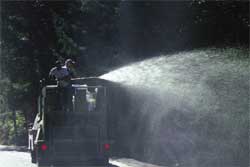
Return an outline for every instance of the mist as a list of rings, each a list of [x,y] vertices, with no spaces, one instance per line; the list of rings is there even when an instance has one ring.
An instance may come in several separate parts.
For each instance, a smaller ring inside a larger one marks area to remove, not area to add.
[[[225,166],[247,166],[249,155],[248,151],[249,107],[249,49],[241,48],[207,48],[167,55],[163,55],[128,65],[101,76],[101,78],[109,80],[121,84],[127,95],[125,96],[121,94],[120,97],[125,104],[116,105],[114,110],[118,113],[117,140],[121,147],[127,154],[127,156],[151,162],[162,165],[185,166],[199,167],[204,166],[216,166],[220,167]]]

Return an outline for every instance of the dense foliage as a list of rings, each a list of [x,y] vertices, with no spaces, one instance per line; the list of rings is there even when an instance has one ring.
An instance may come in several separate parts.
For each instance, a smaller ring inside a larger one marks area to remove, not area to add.
[[[77,61],[77,67],[81,76],[90,76],[103,74],[118,66],[136,60],[156,55],[163,52],[170,52],[208,46],[248,45],[249,27],[249,1],[217,1],[211,2],[207,0],[179,1],[123,1],[117,0],[111,1],[89,0],[61,1],[13,1],[3,0],[1,4],[1,36],[0,40],[1,50],[1,59],[0,98],[1,102],[0,111],[0,143],[10,144],[14,142],[13,136],[19,137],[18,144],[25,144],[26,138],[21,136],[25,135],[28,125],[33,119],[36,112],[35,106],[39,88],[39,80],[47,77],[49,71],[56,59],[62,59],[71,58]]]

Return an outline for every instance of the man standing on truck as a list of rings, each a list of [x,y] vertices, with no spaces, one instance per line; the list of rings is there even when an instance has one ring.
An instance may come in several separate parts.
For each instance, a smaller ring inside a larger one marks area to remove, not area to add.
[[[67,59],[65,62],[65,64],[64,69],[65,67],[68,71],[71,78],[76,78],[77,76],[75,68],[75,61],[74,61],[71,59]]]
[[[67,68],[63,67],[62,66],[60,61],[56,61],[55,65],[56,66],[52,68],[49,73],[49,76],[57,80],[57,82],[59,97],[60,105],[64,111],[71,110],[72,106],[71,102],[72,98],[72,90],[71,81],[71,77]]]
[[[57,83],[58,87],[63,88],[68,87],[66,86],[70,85],[70,76],[68,70],[65,68],[63,68],[60,61],[56,61],[55,65],[56,66],[52,68],[49,73],[49,76],[52,77],[52,78],[57,80]]]

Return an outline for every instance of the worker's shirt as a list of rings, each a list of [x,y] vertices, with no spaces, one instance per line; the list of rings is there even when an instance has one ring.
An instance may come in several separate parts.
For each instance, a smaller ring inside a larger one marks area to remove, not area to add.
[[[69,74],[69,73],[67,69],[63,67],[60,69],[59,69],[56,67],[55,67],[51,69],[49,74],[50,76],[54,76],[57,80],[57,82],[58,86],[63,87],[67,87],[70,83],[71,82],[64,80],[60,80],[63,78],[70,75]]]
[[[72,78],[76,78],[77,74],[75,68],[70,68],[65,65],[65,66],[62,67],[67,69],[69,74],[71,77]]]

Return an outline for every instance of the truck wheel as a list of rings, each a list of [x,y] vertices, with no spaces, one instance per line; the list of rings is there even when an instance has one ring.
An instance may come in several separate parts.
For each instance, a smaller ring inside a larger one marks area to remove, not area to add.
[[[49,165],[41,164],[37,163],[37,167],[51,167],[51,165]]]
[[[96,165],[108,165],[109,163],[109,159],[105,157],[106,158],[96,160]]]
[[[32,163],[36,163],[37,162],[36,159],[36,152],[35,151],[31,151],[31,161]]]

